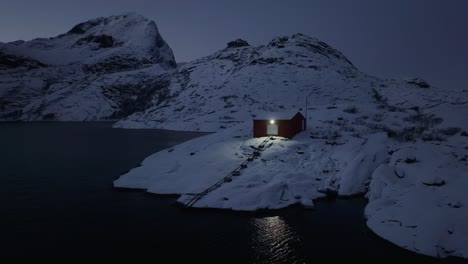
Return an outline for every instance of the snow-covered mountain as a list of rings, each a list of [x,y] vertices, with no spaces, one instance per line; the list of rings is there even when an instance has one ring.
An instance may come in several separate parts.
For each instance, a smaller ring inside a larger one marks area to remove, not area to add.
[[[167,88],[168,99],[161,103],[155,105],[141,113],[137,113],[116,125],[122,127],[161,127],[173,129],[215,131],[248,119],[260,111],[281,111],[305,107],[305,97],[309,96],[311,105],[326,98],[328,100],[345,101],[355,97],[365,101],[372,100],[365,90],[360,88],[361,80],[369,77],[359,72],[343,54],[323,42],[300,34],[287,37],[277,37],[264,46],[255,47],[240,39],[228,43],[226,48],[206,57],[185,64],[179,67],[176,73],[168,77]],[[196,122],[178,122],[183,121],[196,120]]]
[[[94,120],[123,117],[137,110],[143,110],[157,92],[160,83],[158,75],[174,69],[176,65],[172,51],[159,33],[156,24],[137,14],[130,13],[122,15],[95,19],[76,25],[68,32],[52,38],[35,39],[27,42],[19,41],[8,43],[0,43],[0,120]]]
[[[165,92],[167,99],[156,104],[144,111],[136,113],[117,123],[116,127],[138,128],[147,127],[187,130],[217,131],[251,119],[261,112],[274,112],[304,110],[307,98],[309,108],[324,105],[330,106],[344,104],[354,105],[369,104],[376,106],[376,96],[383,96],[396,107],[408,108],[412,107],[427,108],[439,103],[450,101],[450,94],[432,87],[421,79],[399,80],[385,80],[370,76],[359,71],[342,53],[321,41],[301,34],[275,38],[266,45],[255,47],[240,39],[228,43],[226,48],[206,57],[184,64],[178,68],[177,72],[167,77]]]

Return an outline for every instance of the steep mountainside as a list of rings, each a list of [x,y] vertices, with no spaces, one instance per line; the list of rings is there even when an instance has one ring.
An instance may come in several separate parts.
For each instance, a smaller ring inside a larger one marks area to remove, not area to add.
[[[175,68],[176,64],[171,50],[159,33],[156,24],[139,15],[132,14],[95,19],[76,25],[67,33],[48,39],[36,39],[27,42],[19,41],[4,44],[0,42],[0,120],[95,120],[125,116],[137,110],[143,110],[158,92],[159,75]]]
[[[155,104],[144,112],[136,113],[117,123],[116,127],[138,128],[147,127],[188,130],[217,131],[251,119],[260,113],[304,110],[307,96],[308,108],[325,105],[352,105],[371,104],[375,109],[379,99],[385,98],[386,103],[402,108],[418,107],[422,109],[444,102],[451,101],[450,94],[432,87],[422,80],[414,79],[405,81],[385,80],[366,75],[358,70],[343,54],[321,41],[301,34],[275,38],[265,46],[253,47],[243,40],[230,41],[226,48],[214,54],[180,66],[175,74],[166,76],[166,83],[165,93],[168,98]]]

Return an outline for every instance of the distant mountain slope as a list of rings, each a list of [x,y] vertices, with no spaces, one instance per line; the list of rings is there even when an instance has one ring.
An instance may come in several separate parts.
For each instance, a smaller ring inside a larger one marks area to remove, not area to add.
[[[122,15],[95,19],[76,25],[67,33],[48,39],[36,39],[27,42],[19,41],[4,44],[0,42],[0,120],[70,120],[87,121],[126,116],[136,110],[143,110],[157,92],[159,75],[175,69],[176,65],[172,51],[159,33],[156,24],[137,14],[126,14]]]

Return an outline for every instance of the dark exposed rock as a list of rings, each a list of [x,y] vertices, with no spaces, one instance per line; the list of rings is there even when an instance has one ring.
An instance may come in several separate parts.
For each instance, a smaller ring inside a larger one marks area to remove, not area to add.
[[[99,62],[95,64],[87,64],[82,66],[83,71],[87,73],[109,73],[137,69],[153,63],[153,62],[145,58],[132,58],[117,56],[104,60]]]
[[[106,18],[98,18],[92,20],[75,25],[72,29],[67,32],[67,34],[83,34],[89,29],[101,23],[106,21]]]
[[[446,136],[453,136],[461,131],[462,131],[462,129],[458,127],[447,127],[449,128],[438,129],[437,132],[442,134]]]
[[[338,197],[338,193],[337,190],[329,188],[327,188],[319,190],[319,192],[325,194],[327,198],[334,198]]]
[[[281,62],[285,59],[281,58],[257,58],[259,59],[252,60],[250,63],[251,65],[260,64],[269,64]]]
[[[162,36],[158,34],[155,38],[155,46],[158,48],[160,48],[166,44],[162,37],[160,37]]]
[[[68,33],[73,34],[84,34],[86,31],[83,29],[82,29],[80,25],[78,25],[74,26],[69,32],[68,30]]]
[[[9,69],[21,67],[25,67],[28,69],[38,68],[41,67],[45,67],[46,65],[40,62],[33,59],[18,56],[10,54],[7,54],[0,51],[0,68],[5,68]]]
[[[442,123],[443,119],[439,117],[437,117],[433,114],[429,114],[417,113],[418,114],[411,115],[407,117],[403,118],[404,121],[412,123],[417,125],[426,129]]]
[[[55,114],[53,113],[48,113],[43,116],[43,120],[55,120]]]
[[[412,157],[410,158],[406,158],[404,161],[404,162],[409,164],[418,162],[418,160],[416,158]]]
[[[396,167],[394,170],[395,175],[399,178],[404,178],[405,174],[403,170],[400,168]]]
[[[22,110],[12,110],[14,111],[7,112],[0,115],[1,118],[7,119],[16,120],[20,118],[22,114]],[[4,111],[4,107],[8,105],[7,104],[3,104],[2,99],[1,97],[0,100],[0,110]]]
[[[461,202],[457,201],[453,202],[449,202],[447,205],[453,208],[461,208],[463,205]]]
[[[106,87],[103,92],[106,97],[119,102],[120,109],[110,116],[111,119],[116,119],[125,117],[133,113],[147,109],[155,100],[157,105],[166,100],[170,93],[168,88],[170,84],[170,79],[166,76],[162,76],[158,78],[142,81],[140,85],[132,86],[127,85]]]
[[[83,45],[89,43],[95,43],[99,44],[99,48],[109,48],[114,47],[118,44],[117,43],[112,36],[106,35],[101,35],[93,36],[95,35],[91,35],[84,38],[82,38],[75,43],[78,45]]]
[[[427,186],[434,186],[439,187],[445,185],[446,183],[445,181],[440,179],[436,179],[436,180],[428,182],[422,181],[423,184]]]
[[[270,41],[269,45],[275,47],[275,46],[279,48],[283,48],[285,43],[287,42],[289,38],[286,36],[282,36],[284,37],[279,37],[275,38],[271,41]]]
[[[426,81],[418,78],[415,78],[413,79],[405,81],[409,84],[411,84],[419,87],[420,88],[429,88],[430,86]]]
[[[236,48],[241,47],[250,46],[247,41],[246,41],[242,39],[236,39],[236,40],[228,42],[227,44],[227,48]]]

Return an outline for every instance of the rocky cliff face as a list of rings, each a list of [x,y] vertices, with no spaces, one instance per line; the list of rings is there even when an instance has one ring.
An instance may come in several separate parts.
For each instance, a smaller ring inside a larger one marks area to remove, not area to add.
[[[172,51],[159,33],[156,24],[139,15],[132,14],[95,19],[76,25],[67,33],[49,39],[36,39],[27,42],[21,41],[0,44],[0,119],[7,120],[68,120],[81,121],[98,120],[123,117],[138,110],[143,110],[158,93],[160,75],[172,71],[176,66]]]

